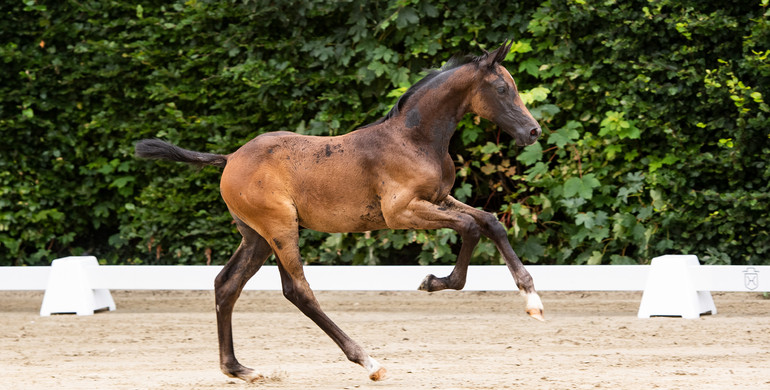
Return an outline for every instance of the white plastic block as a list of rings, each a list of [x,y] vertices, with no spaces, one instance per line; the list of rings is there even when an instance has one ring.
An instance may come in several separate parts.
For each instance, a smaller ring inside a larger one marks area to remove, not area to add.
[[[52,262],[48,281],[40,311],[41,317],[59,313],[75,313],[79,315],[93,315],[95,310],[106,309],[115,310],[115,304],[109,291],[105,289],[92,289],[87,268],[99,266],[97,259],[92,256],[79,256],[57,259]]]
[[[716,309],[710,291],[697,291],[695,274],[700,264],[696,256],[692,255],[665,255],[652,260],[645,288],[643,294],[638,313],[638,318],[648,318],[652,316],[678,316],[689,319],[699,318],[701,314],[707,313],[716,314]]]

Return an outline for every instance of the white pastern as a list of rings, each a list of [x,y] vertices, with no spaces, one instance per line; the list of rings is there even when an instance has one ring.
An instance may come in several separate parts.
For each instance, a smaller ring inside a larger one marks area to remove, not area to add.
[[[536,293],[531,293],[529,294],[524,294],[526,297],[527,301],[526,308],[529,309],[538,309],[542,311],[543,309],[543,305],[541,300],[538,294]]]
[[[370,375],[378,371],[382,367],[379,362],[374,359],[368,356],[366,362],[365,360],[364,368],[367,370]]]
[[[364,364],[364,368],[368,371],[369,377],[371,380],[378,381],[384,379],[385,373],[385,369],[381,366],[379,362],[374,359],[368,356]]]

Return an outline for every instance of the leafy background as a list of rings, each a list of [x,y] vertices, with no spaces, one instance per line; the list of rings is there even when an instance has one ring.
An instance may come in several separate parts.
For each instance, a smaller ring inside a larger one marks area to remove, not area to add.
[[[665,253],[691,253],[712,264],[769,264],[770,109],[767,102],[770,79],[768,1],[522,1],[497,4],[476,0],[326,1],[161,1],[27,0],[0,3],[0,265],[42,265],[57,257],[91,253],[107,264],[222,264],[240,240],[218,191],[218,169],[194,170],[180,164],[136,160],[132,155],[135,141],[156,136],[190,149],[227,154],[259,133],[280,130],[319,135],[342,134],[380,118],[409,86],[453,55],[492,50],[509,37],[515,42],[506,62],[534,116],[543,124],[544,135],[538,144],[520,149],[491,123],[469,114],[459,126],[450,150],[458,168],[454,196],[470,204],[497,213],[524,262],[543,264],[637,264]],[[302,253],[307,264],[440,264],[453,262],[460,242],[453,231],[381,231],[358,234],[324,234],[304,229],[301,234]],[[500,263],[493,244],[482,239],[472,261],[478,264]]]

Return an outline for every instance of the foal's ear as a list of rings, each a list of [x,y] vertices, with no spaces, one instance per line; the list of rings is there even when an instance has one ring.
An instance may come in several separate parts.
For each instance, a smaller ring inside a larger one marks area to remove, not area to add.
[[[510,51],[514,40],[506,40],[501,47],[490,53],[485,53],[485,57],[481,62],[480,60],[480,65],[488,67],[489,69],[493,69],[497,64],[501,64],[502,62]]]

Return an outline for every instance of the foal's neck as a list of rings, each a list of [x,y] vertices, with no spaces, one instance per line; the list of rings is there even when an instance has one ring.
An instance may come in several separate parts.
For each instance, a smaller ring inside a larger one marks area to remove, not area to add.
[[[468,75],[468,70],[464,66],[446,72],[440,75],[419,90],[407,104],[403,111],[405,118],[405,131],[409,133],[412,140],[416,143],[428,145],[441,157],[448,152],[449,143],[458,123],[469,110],[470,105],[467,98],[470,92],[472,76]]]

